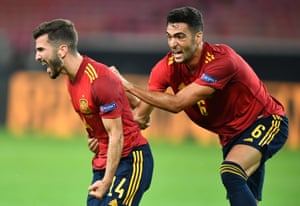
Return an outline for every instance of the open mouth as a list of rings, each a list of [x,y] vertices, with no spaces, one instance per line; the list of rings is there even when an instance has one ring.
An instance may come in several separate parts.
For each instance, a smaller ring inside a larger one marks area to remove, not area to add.
[[[48,62],[44,61],[46,60],[41,60],[43,61],[40,61],[41,65],[45,68],[47,73],[51,73],[51,70],[49,66]]]
[[[42,66],[46,68],[49,67],[48,64],[49,63],[44,60],[41,60],[40,62]]]
[[[46,61],[42,60],[40,62],[43,67],[48,67],[48,63]]]
[[[183,54],[183,52],[181,51],[173,51],[173,55],[175,59],[182,58]]]

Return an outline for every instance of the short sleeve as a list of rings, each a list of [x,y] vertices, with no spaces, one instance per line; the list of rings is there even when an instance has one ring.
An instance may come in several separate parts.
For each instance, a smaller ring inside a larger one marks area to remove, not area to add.
[[[223,89],[226,85],[233,77],[237,71],[237,70],[233,61],[229,56],[226,55],[208,63],[203,67],[203,71],[200,74],[199,79],[198,77],[194,82],[200,85],[214,87],[212,88],[219,89]]]
[[[122,108],[123,106],[122,101],[122,97],[123,87],[120,86],[120,81],[119,83],[118,79],[108,75],[103,75],[105,76],[101,76],[93,82],[92,88],[92,92],[93,98],[99,108],[99,114],[104,118],[116,118],[121,116]]]

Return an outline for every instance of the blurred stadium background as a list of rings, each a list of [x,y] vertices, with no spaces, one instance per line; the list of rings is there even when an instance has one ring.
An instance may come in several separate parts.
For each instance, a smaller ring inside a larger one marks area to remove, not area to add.
[[[299,157],[300,137],[300,0],[252,0],[219,0],[215,1],[203,0],[141,1],[137,0],[124,1],[118,0],[91,0],[87,1],[71,0],[66,1],[52,0],[29,0],[25,1],[9,0],[0,0],[0,100],[3,104],[0,108],[0,126],[11,131],[14,135],[28,137],[27,132],[36,132],[42,136],[50,136],[70,139],[83,133],[82,126],[72,109],[67,96],[63,77],[55,82],[49,80],[42,67],[34,61],[34,43],[32,39],[31,32],[39,23],[56,18],[67,18],[73,21],[78,29],[79,37],[79,49],[82,54],[86,54],[108,65],[116,65],[122,73],[126,75],[138,84],[145,85],[151,68],[168,50],[165,35],[165,17],[169,10],[181,6],[195,6],[203,12],[205,26],[204,37],[206,41],[228,44],[238,51],[249,63],[266,84],[270,92],[285,105],[290,121],[290,138],[286,149]],[[194,126],[182,113],[175,115],[156,110],[153,114],[153,125],[143,132],[154,142],[161,140],[173,143],[196,142],[201,147],[208,145],[216,148],[217,142],[215,135]],[[11,157],[9,152],[1,157]],[[157,159],[161,158],[157,153]],[[214,186],[221,183],[213,183]],[[5,134],[1,136],[10,136]],[[300,179],[300,176],[294,177]]]

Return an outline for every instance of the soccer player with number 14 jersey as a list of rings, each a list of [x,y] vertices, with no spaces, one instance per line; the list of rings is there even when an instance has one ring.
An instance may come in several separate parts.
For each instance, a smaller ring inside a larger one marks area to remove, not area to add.
[[[142,136],[138,123],[134,121],[129,102],[121,82],[109,69],[106,65],[97,62],[86,56],[80,55],[77,49],[77,34],[74,25],[71,21],[63,19],[56,19],[49,22],[44,22],[37,27],[33,32],[33,36],[36,44],[36,60],[47,66],[47,71],[52,79],[54,79],[61,74],[67,75],[67,85],[73,107],[80,117],[84,124],[89,137],[92,141],[89,142],[95,153],[92,163],[93,169],[93,179],[89,191],[87,202],[87,206],[97,206],[120,205],[137,206],[146,190],[150,187],[153,169],[153,159],[149,145],[145,137]]]

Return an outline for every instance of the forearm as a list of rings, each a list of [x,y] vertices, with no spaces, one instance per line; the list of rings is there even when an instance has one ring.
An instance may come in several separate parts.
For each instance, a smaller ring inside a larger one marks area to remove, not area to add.
[[[119,164],[121,157],[123,146],[124,137],[123,136],[122,121],[121,116],[120,118],[112,119],[106,119],[102,118],[103,123],[106,130],[107,131],[109,140],[108,145],[107,156],[105,172],[103,179],[95,182],[89,187],[89,194],[96,197],[97,198],[101,199],[104,195],[111,185]]]
[[[108,183],[110,185],[112,181],[117,169],[121,158],[123,143],[123,134],[116,134],[116,136],[112,137],[114,136],[108,137],[110,138],[109,143],[107,154],[107,158],[105,174],[103,180],[103,181]]]
[[[165,93],[157,92],[149,92],[133,84],[123,77],[114,66],[110,67],[110,68],[120,79],[126,91],[132,94],[147,103],[151,105],[159,108],[164,110],[176,113],[181,111],[182,109],[183,111],[183,107],[180,106],[180,101],[177,100],[176,96],[172,95],[169,95]]]
[[[109,136],[110,139],[109,142],[108,150],[107,155],[107,160],[105,172],[103,179],[95,181],[89,188],[89,194],[96,197],[97,198],[102,199],[106,192],[110,187],[112,183],[118,166],[120,161],[122,149],[123,141],[123,135],[119,135],[121,136]]]
[[[166,93],[152,91],[148,91],[133,84],[129,83],[126,86],[127,91],[136,96],[143,101],[151,105],[167,111],[175,113],[179,112],[184,109],[180,106],[180,103],[176,97],[175,95]]]
[[[113,119],[106,119],[102,118],[103,123],[108,135],[108,143],[107,156],[105,173],[102,181],[106,183],[106,187],[110,185],[112,181],[120,161],[123,147],[123,143],[124,139],[123,135],[122,120],[120,116],[119,118]]]

